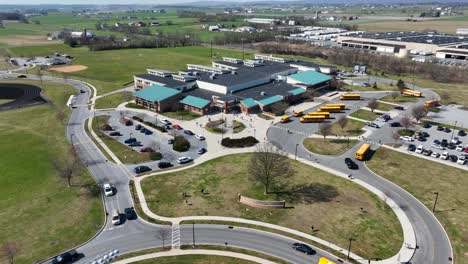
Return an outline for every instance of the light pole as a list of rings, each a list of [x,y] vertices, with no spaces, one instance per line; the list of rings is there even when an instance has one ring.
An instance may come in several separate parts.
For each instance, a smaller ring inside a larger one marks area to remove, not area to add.
[[[435,212],[437,203],[438,201],[439,192],[434,192],[434,193],[436,196],[433,207],[432,212]]]
[[[350,253],[351,249],[352,241],[355,241],[355,239],[351,238],[349,238],[349,244],[347,258],[348,262],[350,259]]]
[[[73,139],[74,135],[73,132],[70,136],[70,141],[73,148],[74,143],[73,145]]]
[[[155,114],[155,123],[157,127],[158,125],[158,116],[159,115]]]
[[[297,143],[295,147],[295,160],[297,160],[297,151],[299,144]]]
[[[454,123],[454,128],[452,130],[451,140],[452,140],[454,135],[455,129],[457,122],[456,120]]]
[[[133,148],[132,143],[131,141],[129,145],[131,149],[133,152]],[[130,136],[129,140],[130,139],[131,139],[133,134],[131,131]]]

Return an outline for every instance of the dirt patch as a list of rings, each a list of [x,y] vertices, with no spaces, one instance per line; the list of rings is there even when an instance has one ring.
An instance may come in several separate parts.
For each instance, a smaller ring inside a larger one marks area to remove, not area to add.
[[[84,70],[88,68],[87,66],[79,65],[70,65],[72,66],[67,66],[55,67],[51,68],[51,70],[59,72],[73,72],[80,71]]]
[[[1,36],[0,38],[0,42],[1,44],[5,44],[9,46],[27,46],[40,45],[55,44],[62,43],[59,41],[51,41],[47,40],[47,38],[44,33],[44,35],[15,35]]]

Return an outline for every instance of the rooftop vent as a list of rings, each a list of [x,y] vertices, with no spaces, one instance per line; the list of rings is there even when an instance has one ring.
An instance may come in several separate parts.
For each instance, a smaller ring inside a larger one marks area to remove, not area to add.
[[[432,43],[434,41],[431,39],[427,39],[426,42],[428,43]]]
[[[208,77],[212,80],[214,80],[216,78],[216,74],[212,74]]]
[[[235,71],[231,71],[231,75],[236,75],[238,73]]]
[[[266,96],[268,94],[266,92],[262,91],[261,90],[261,94],[260,92],[261,96]]]

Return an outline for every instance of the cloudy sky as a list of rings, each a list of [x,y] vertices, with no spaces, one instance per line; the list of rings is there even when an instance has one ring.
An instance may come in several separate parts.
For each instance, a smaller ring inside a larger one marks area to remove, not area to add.
[[[92,0],[63,0],[59,1],[55,0],[16,0],[14,1],[0,0],[0,4],[41,4],[99,4],[103,5],[110,4],[160,4],[181,3],[194,2],[194,0],[98,0],[100,1]],[[217,0],[215,1],[232,2],[232,0]],[[234,2],[244,2],[249,0],[237,0]]]

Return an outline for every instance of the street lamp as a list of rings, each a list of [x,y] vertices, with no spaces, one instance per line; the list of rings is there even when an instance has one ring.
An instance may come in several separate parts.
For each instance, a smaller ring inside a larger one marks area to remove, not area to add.
[[[452,130],[451,140],[452,140],[454,135],[455,129],[457,122],[456,120],[454,123],[454,128]]]
[[[73,145],[73,138],[74,134],[72,133],[70,136],[70,141],[73,148],[74,143]]]
[[[129,145],[131,149],[133,152],[133,148],[132,143],[131,141]],[[130,136],[129,140],[130,139],[131,139],[133,134],[131,131]]]
[[[437,203],[438,201],[439,192],[434,192],[434,193],[436,196],[433,207],[432,212],[435,212]]]
[[[349,238],[349,244],[347,258],[348,262],[350,259],[350,253],[351,249],[352,241],[355,241],[355,239],[351,238]]]
[[[297,151],[299,144],[297,143],[295,147],[295,160],[297,160]]]
[[[155,114],[155,123],[157,127],[158,125],[158,116],[159,115]]]

